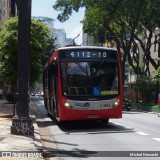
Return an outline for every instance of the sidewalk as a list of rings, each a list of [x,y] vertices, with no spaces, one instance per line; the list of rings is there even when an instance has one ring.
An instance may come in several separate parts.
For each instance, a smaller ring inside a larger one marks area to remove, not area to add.
[[[11,156],[19,160],[20,159],[25,159],[25,157],[27,157],[26,159],[43,159],[41,155],[42,155],[43,148],[40,137],[39,129],[37,125],[35,116],[30,110],[30,115],[33,119],[34,131],[34,136],[32,136],[14,135],[9,132],[11,132],[12,118],[13,112],[13,108],[12,106],[2,105],[3,104],[7,101],[4,100],[0,100],[0,159],[8,158],[6,156],[6,155]],[[19,158],[22,157],[24,158]]]

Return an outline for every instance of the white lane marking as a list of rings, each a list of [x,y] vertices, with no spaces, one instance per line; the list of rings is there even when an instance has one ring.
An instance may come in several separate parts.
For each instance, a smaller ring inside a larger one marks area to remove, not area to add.
[[[153,139],[160,142],[160,138],[151,138]]]
[[[149,135],[143,132],[136,132],[137,134],[144,135],[144,136]]]

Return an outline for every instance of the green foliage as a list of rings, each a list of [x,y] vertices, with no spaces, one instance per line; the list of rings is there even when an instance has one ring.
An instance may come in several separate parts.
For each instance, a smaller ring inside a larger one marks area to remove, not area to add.
[[[85,13],[85,17],[83,21],[83,27],[85,32],[93,36],[96,41],[98,41],[98,35],[99,29],[104,29],[106,36],[117,36],[119,39],[119,42],[115,41],[119,47],[118,43],[120,42],[124,52],[123,56],[123,60],[122,64],[123,70],[125,69],[124,65],[128,56],[129,63],[132,68],[137,75],[138,73],[139,69],[138,60],[136,59],[137,65],[132,64],[132,59],[130,53],[131,45],[135,40],[138,41],[145,55],[146,59],[145,63],[146,67],[144,73],[150,74],[148,62],[152,64],[155,69],[157,68],[157,64],[155,60],[151,56],[150,50],[151,46],[151,39],[156,27],[160,25],[160,11],[159,13],[160,7],[160,0],[144,0],[146,1],[136,0],[133,1],[129,0],[122,0],[124,1],[118,0],[57,0],[53,7],[56,11],[60,12],[57,18],[62,22],[68,20],[72,13],[75,11],[77,12],[81,7],[85,7],[86,9]],[[139,35],[143,35],[146,39],[146,44],[144,44],[142,39],[139,38]],[[147,33],[148,32],[150,36],[146,36]]]
[[[14,64],[18,63],[16,61],[18,38],[17,40],[18,35],[18,31],[17,33],[18,27],[18,22],[16,18],[14,18],[7,21],[1,26],[0,27],[0,54],[2,55],[3,59],[3,60],[0,65],[1,76],[2,77],[0,78],[6,81],[12,80],[11,81],[15,80],[16,76],[16,65]]]
[[[143,101],[144,102],[148,102],[150,101],[150,97],[152,94],[155,88],[155,83],[152,78],[149,77],[145,75],[141,75],[143,76],[139,77],[137,81],[134,86],[134,90],[138,93],[141,94]]]
[[[147,76],[144,75],[140,77],[134,87],[135,91],[147,92],[151,93],[150,92],[154,90],[155,84],[152,78],[151,78]]]
[[[153,104],[149,103],[145,104],[141,103],[134,103],[136,104],[132,104],[132,108],[138,110],[150,112],[159,112],[159,110],[158,105]]]
[[[60,0],[56,1],[53,7],[55,9],[58,11],[63,12],[58,14],[58,19],[62,22],[63,22],[69,19],[69,15],[70,17],[71,15],[73,11],[73,10],[77,12],[78,12],[79,8],[84,6],[85,5],[85,1],[81,0],[83,1],[79,0]]]
[[[0,43],[0,54],[2,55],[3,59],[2,63],[0,65],[1,79],[5,80],[6,81],[16,81],[17,75],[17,60],[18,40],[18,19],[17,17],[13,17],[3,23],[3,24],[0,28],[0,38],[1,36]],[[51,33],[49,29],[45,23],[32,19],[31,24],[30,48],[30,85],[34,84],[39,78],[40,75],[42,71],[42,60],[45,58],[47,49],[50,45]]]
[[[155,82],[159,82],[160,85],[160,68],[159,66],[155,72],[155,74],[154,78]]]

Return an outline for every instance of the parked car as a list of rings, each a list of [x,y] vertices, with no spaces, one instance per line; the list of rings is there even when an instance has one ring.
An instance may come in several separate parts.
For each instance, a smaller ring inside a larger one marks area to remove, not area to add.
[[[131,107],[131,104],[129,99],[125,98],[123,101],[123,109],[129,111],[130,111]]]

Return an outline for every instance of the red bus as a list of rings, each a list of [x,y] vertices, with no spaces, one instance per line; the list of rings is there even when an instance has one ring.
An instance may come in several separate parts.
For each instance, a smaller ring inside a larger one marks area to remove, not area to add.
[[[56,118],[59,121],[82,120],[95,119],[100,120],[103,122],[108,122],[109,118],[122,118],[122,76],[121,71],[120,58],[118,53],[116,49],[111,48],[82,46],[74,46],[72,47],[67,47],[59,48],[55,51],[46,64],[44,68],[43,77],[44,96],[44,100],[45,106],[49,114]]]

